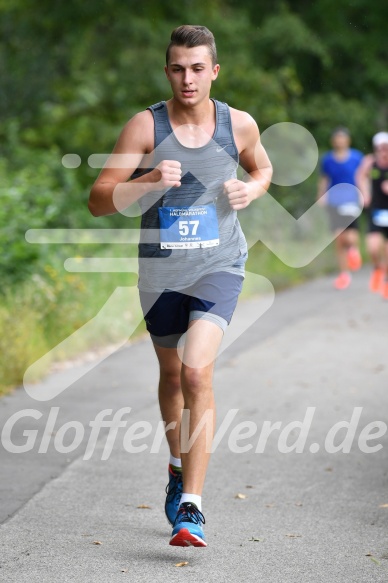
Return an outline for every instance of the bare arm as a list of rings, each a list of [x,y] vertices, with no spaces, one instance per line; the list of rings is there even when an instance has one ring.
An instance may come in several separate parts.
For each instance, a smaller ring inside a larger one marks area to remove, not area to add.
[[[231,115],[233,131],[236,144],[239,151],[240,163],[246,173],[243,181],[232,179],[228,181],[224,184],[224,190],[229,199],[231,207],[235,210],[239,210],[248,206],[252,201],[266,193],[270,184],[272,175],[272,166],[267,154],[260,140],[260,134],[257,124],[249,114],[231,108]]]
[[[366,155],[363,159],[356,173],[356,184],[359,189],[360,190],[364,200],[364,204],[366,207],[370,205],[371,199],[371,189],[370,172],[372,168],[374,161],[373,155]]]
[[[153,125],[153,119],[151,111],[144,111],[134,116],[124,127],[118,139],[111,156],[92,187],[90,194],[88,206],[91,213],[95,216],[103,216],[122,211],[150,191],[176,186],[180,186],[180,178],[181,174],[180,163],[176,161],[164,161],[151,171],[142,176],[127,182],[138,167],[149,167],[151,157],[147,156],[152,152],[154,144]]]

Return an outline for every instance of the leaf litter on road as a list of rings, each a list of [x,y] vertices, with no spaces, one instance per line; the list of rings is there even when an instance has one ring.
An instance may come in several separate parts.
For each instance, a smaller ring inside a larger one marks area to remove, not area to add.
[[[283,536],[285,536],[289,538],[298,538],[302,537],[302,535],[294,533],[287,533]]]

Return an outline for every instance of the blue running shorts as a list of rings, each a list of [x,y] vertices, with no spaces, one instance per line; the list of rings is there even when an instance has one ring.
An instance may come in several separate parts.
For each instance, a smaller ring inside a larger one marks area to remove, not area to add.
[[[190,320],[205,319],[213,322],[224,331],[230,322],[237,303],[238,297],[242,288],[243,276],[221,271],[206,275],[189,287],[178,291],[166,290],[161,293],[140,291],[140,300],[147,329],[151,336],[152,341],[159,346],[169,348],[176,348],[180,337],[187,331]]]

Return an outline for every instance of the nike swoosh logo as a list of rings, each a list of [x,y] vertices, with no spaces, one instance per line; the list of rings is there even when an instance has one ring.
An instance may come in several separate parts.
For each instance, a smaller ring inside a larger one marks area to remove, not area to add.
[[[226,148],[228,146],[223,146],[225,147],[217,147],[216,150],[217,153],[220,152]]]

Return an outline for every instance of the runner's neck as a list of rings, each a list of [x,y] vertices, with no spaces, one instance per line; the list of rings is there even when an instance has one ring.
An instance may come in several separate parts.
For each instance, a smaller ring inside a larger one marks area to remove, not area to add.
[[[337,148],[339,149],[335,149],[333,152],[335,159],[339,161],[343,161],[347,160],[350,154],[350,149],[348,148]]]
[[[187,147],[196,148],[204,146],[213,137],[216,126],[216,108],[214,103],[210,98],[206,104],[200,104],[200,107],[186,108],[182,107],[172,99],[166,103],[169,120],[172,128],[178,140]]]
[[[210,133],[211,136],[215,126],[216,116],[215,103],[209,98],[205,103],[201,103],[196,106],[190,107],[185,107],[173,98],[166,102],[170,122],[173,128],[186,124],[191,124],[203,128],[206,132],[208,127],[212,127],[212,131]]]

